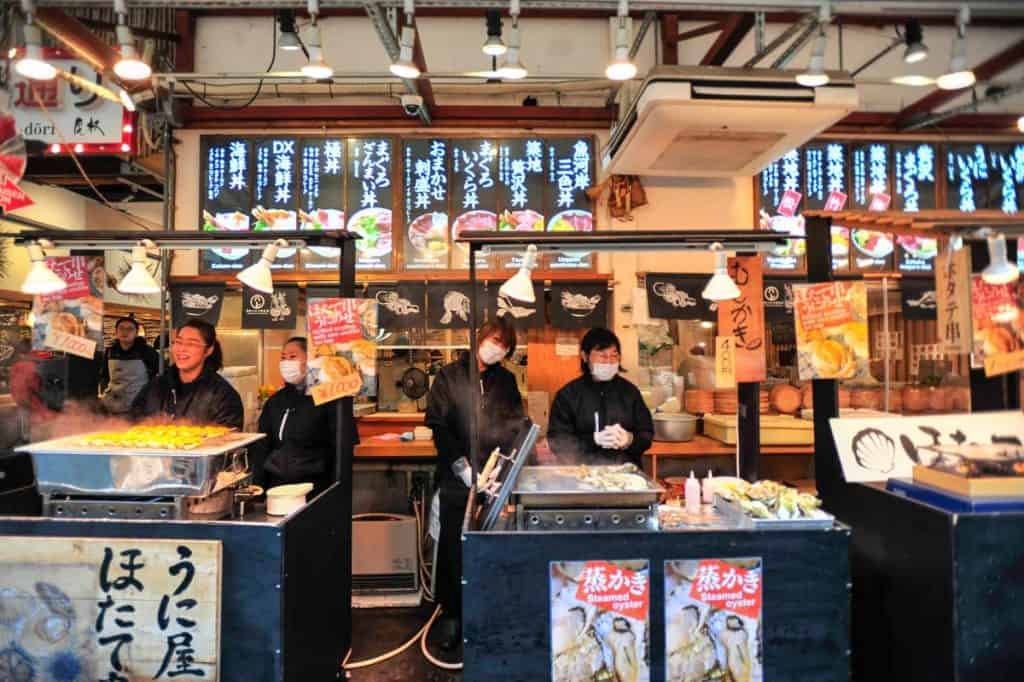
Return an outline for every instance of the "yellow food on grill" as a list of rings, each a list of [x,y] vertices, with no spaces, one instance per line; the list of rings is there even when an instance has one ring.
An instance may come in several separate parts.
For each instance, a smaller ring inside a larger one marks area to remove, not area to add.
[[[192,450],[202,445],[204,441],[222,436],[230,432],[231,428],[219,426],[153,425],[148,426],[134,426],[124,431],[114,432],[97,432],[82,438],[81,443],[86,446],[93,447],[138,448],[176,450]]]

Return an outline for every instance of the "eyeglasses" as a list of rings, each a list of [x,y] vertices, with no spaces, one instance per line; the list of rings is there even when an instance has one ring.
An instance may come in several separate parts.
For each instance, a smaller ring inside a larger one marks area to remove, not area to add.
[[[203,349],[208,346],[204,342],[178,338],[177,336],[172,342],[175,346],[180,346],[192,349]]]

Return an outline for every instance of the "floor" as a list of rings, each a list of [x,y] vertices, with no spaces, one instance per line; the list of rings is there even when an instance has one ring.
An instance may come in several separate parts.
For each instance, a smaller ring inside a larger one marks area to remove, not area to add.
[[[358,661],[374,657],[400,646],[424,625],[433,612],[433,604],[427,604],[415,609],[352,609],[353,637],[351,661]],[[418,642],[397,657],[370,667],[348,671],[348,679],[358,682],[383,682],[387,681],[420,682],[461,682],[462,676],[459,671],[441,670],[424,659]],[[434,636],[428,637],[428,646],[432,656],[443,661],[454,659],[456,663],[461,657],[461,651],[446,654],[440,651],[436,643],[436,633],[432,632]]]

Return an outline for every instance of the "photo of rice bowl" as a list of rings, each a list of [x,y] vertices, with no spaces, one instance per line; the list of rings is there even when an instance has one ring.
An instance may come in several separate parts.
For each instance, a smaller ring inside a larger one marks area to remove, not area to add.
[[[389,209],[374,207],[360,210],[351,216],[348,222],[348,230],[359,235],[360,239],[356,242],[358,258],[377,258],[389,254],[392,249],[392,233],[391,229],[392,213]]]

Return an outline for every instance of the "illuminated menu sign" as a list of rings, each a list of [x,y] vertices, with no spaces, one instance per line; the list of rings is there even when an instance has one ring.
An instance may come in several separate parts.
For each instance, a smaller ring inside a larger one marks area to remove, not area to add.
[[[497,229],[497,144],[495,140],[485,139],[452,140],[451,211],[454,238],[467,231]],[[459,243],[453,253],[452,264],[454,268],[468,268],[468,246]],[[486,261],[482,256],[476,267],[486,267]]]
[[[892,145],[892,152],[894,168],[894,209],[906,212],[915,212],[936,208],[936,148],[934,144],[925,142],[901,143]]]
[[[837,226],[831,226],[831,244],[832,270],[835,272],[846,272],[850,271],[851,232],[849,228]]]
[[[585,192],[594,184],[593,169],[594,150],[591,138],[565,138],[547,141],[547,184],[544,200],[544,211],[548,232],[590,232],[595,228],[590,199]],[[572,269],[589,268],[591,264],[590,254],[582,252],[567,252],[553,256],[548,264],[551,269]]]
[[[1016,145],[990,145],[989,150],[990,167],[993,175],[989,190],[991,208],[1000,209],[1003,213],[1012,214],[1017,213],[1024,200],[1024,144]]]
[[[761,174],[761,191],[762,209],[770,215],[774,215],[786,191],[792,191],[803,194],[803,167],[801,163],[801,153],[799,149],[795,149],[788,152],[767,167]]]
[[[252,227],[250,214],[253,179],[252,167],[253,145],[246,139],[216,137],[204,139],[207,143],[201,155],[204,160],[202,172],[202,229],[206,231],[247,231]],[[209,271],[238,271],[251,263],[248,249],[232,248],[215,248],[201,251],[202,266]]]
[[[299,222],[301,230],[345,230],[346,224],[344,193],[345,140],[337,138],[312,138],[302,140],[300,144],[300,198]],[[339,249],[326,247],[309,247],[300,254],[303,268],[307,270],[336,270],[338,266]]]
[[[859,272],[887,271],[892,269],[893,255],[895,244],[892,234],[854,228],[851,232],[851,253],[853,269]]]
[[[804,190],[804,205],[807,209],[822,210],[830,193],[835,192],[847,193],[847,177],[846,144],[839,142],[809,144],[803,148],[804,174],[805,179]],[[778,206],[777,202],[772,206]]]
[[[896,235],[896,242],[897,246],[896,255],[897,269],[901,272],[910,274],[917,273],[932,273],[934,264],[938,249],[938,239],[921,237],[914,235]]]
[[[356,243],[356,267],[365,270],[387,270],[391,268],[392,240],[392,182],[391,175],[392,141],[388,138],[362,138],[348,140],[349,158],[349,173],[346,196],[349,212],[347,228],[361,237]]]
[[[871,143],[867,144],[851,144],[851,203],[850,208],[854,210],[867,210],[870,205],[873,196],[880,193],[891,194],[889,178],[890,168],[890,146],[885,143]]]
[[[255,142],[255,160],[254,205],[251,210],[254,231],[276,230],[295,231],[298,226],[298,195],[296,188],[298,175],[296,171],[297,141],[293,138],[267,138]],[[275,270],[296,270],[296,249],[288,248],[279,250],[277,258],[271,267]]]
[[[405,241],[405,264],[407,269],[444,269],[448,267],[451,242],[447,209],[448,205],[448,166],[450,146],[448,141],[441,139],[411,139],[403,142],[404,173],[404,213],[406,222]]]

